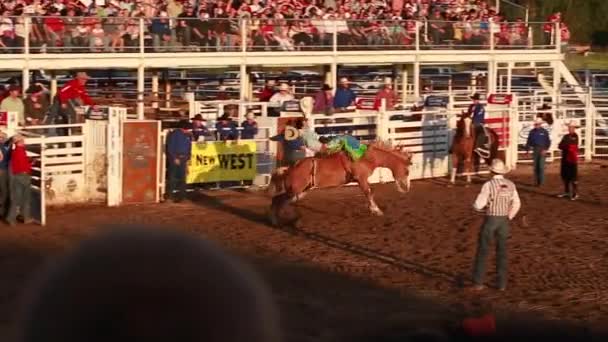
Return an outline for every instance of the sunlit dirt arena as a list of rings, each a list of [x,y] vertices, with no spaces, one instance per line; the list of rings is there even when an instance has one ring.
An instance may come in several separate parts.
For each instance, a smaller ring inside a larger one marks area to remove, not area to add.
[[[19,295],[29,277],[50,257],[63,252],[82,238],[93,233],[96,225],[107,223],[147,223],[162,224],[218,241],[253,264],[268,281],[282,310],[283,325],[288,341],[342,341],[396,326],[398,331],[406,331],[412,326],[436,326],[471,315],[495,312],[500,322],[512,318],[531,317],[564,320],[598,326],[608,315],[608,168],[599,163],[581,166],[581,200],[573,202],[555,197],[562,189],[556,164],[550,167],[547,185],[541,188],[532,187],[531,167],[523,166],[508,176],[517,182],[523,205],[521,213],[513,223],[509,243],[509,286],[505,293],[494,291],[494,264],[489,265],[486,281],[490,288],[479,295],[462,289],[468,285],[478,232],[483,216],[473,212],[471,205],[480,188],[482,178],[469,187],[458,185],[448,189],[445,178],[413,182],[411,193],[399,195],[392,184],[375,185],[376,199],[386,216],[376,217],[369,215],[363,195],[356,186],[313,192],[298,204],[302,218],[299,231],[279,230],[268,225],[266,216],[271,201],[262,193],[226,191],[200,193],[187,203],[118,207],[73,207],[50,210],[48,225],[44,228],[32,226],[2,227],[0,231],[0,308],[3,336],[9,336]]]

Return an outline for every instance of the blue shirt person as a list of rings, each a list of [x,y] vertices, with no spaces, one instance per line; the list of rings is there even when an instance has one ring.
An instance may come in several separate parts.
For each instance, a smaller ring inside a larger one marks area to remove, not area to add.
[[[219,140],[223,141],[228,140],[234,140],[238,139],[238,130],[236,125],[226,113],[218,119],[220,120],[216,124],[217,135]]]
[[[526,145],[526,154],[532,147],[533,151],[534,177],[536,186],[541,186],[544,182],[544,174],[546,153],[551,145],[550,134],[545,128],[541,127],[543,120],[540,118],[536,118],[533,129],[529,133]]]
[[[475,149],[480,155],[484,156],[489,155],[489,149],[484,148],[483,145],[487,142],[487,138],[483,126],[485,122],[485,109],[484,105],[480,103],[480,94],[475,94],[470,98],[473,100],[473,104],[470,105],[468,109],[468,114],[470,114],[475,128],[476,134]]]
[[[242,128],[241,135],[241,139],[254,139],[255,137],[258,133],[258,126],[253,113],[249,112],[246,116],[246,120],[242,122],[241,126]]]
[[[334,97],[333,103],[335,108],[345,108],[355,104],[356,96],[355,92],[349,88],[349,81],[345,78],[340,79],[340,87],[336,91]]]
[[[187,166],[191,157],[192,141],[191,136],[186,131],[190,126],[190,122],[183,120],[179,122],[179,127],[170,132],[167,138],[166,147],[168,174],[167,197],[172,199],[176,202],[180,202],[185,198],[186,192],[186,182]]]
[[[469,112],[472,116],[473,124],[476,126],[480,126],[484,124],[485,120],[485,109],[484,105],[478,102],[472,104],[469,108]]]

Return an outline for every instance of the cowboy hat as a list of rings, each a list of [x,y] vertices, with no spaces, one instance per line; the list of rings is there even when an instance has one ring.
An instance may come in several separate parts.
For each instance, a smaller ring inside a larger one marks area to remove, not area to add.
[[[470,98],[473,100],[480,100],[480,94],[478,93],[474,93],[476,94],[473,94]]]
[[[229,114],[227,113],[225,113],[221,115],[218,119],[218,120],[222,121],[227,120],[231,120],[231,118]]]
[[[493,159],[491,165],[490,170],[492,173],[499,174],[505,174],[509,172],[508,168],[506,166],[502,160],[498,159]]]
[[[191,118],[191,121],[207,121],[207,120],[203,118],[201,114],[196,114],[195,116]]]
[[[289,91],[289,85],[285,83],[281,83],[280,86],[280,91]]]
[[[392,79],[389,77],[385,77],[384,80],[384,84],[387,85],[391,85],[392,83]]]
[[[572,127],[577,128],[579,127],[579,124],[577,120],[570,120],[568,124],[567,125],[568,127]]]
[[[343,77],[340,79],[340,83],[347,83],[349,82],[347,78],[346,77]]]
[[[292,126],[286,126],[285,129],[284,133],[284,137],[286,141],[292,141],[297,139],[298,138],[299,138],[300,133],[298,129]]]
[[[541,125],[545,122],[544,121],[542,118],[538,117],[536,119],[535,117],[534,124],[535,125]]]

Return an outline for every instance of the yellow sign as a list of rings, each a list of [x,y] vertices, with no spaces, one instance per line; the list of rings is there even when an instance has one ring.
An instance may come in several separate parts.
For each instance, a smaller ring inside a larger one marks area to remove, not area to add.
[[[252,180],[255,178],[257,162],[256,157],[256,143],[248,141],[229,141],[227,142],[210,142],[198,143],[196,142],[192,144],[192,154],[188,167],[187,184],[226,181]]]

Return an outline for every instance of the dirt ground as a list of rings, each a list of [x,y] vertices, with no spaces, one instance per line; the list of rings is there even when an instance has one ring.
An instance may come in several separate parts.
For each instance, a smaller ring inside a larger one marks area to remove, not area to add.
[[[378,203],[385,212],[385,217],[373,217],[368,214],[362,195],[355,186],[313,192],[299,204],[303,215],[301,232],[283,231],[267,226],[268,198],[260,193],[227,191],[202,193],[186,203],[135,206],[115,208],[93,207],[51,209],[47,227],[0,227],[0,334],[8,334],[12,326],[18,297],[27,280],[43,263],[94,232],[99,224],[114,223],[164,224],[215,240],[245,258],[267,279],[281,308],[288,341],[339,341],[395,326],[437,324],[471,315],[492,312],[505,321],[510,317],[539,317],[598,326],[608,315],[608,167],[595,163],[581,167],[581,200],[574,202],[554,197],[562,190],[555,164],[550,167],[547,184],[541,188],[531,187],[530,166],[522,166],[509,177],[517,181],[523,204],[522,212],[513,224],[509,246],[509,288],[504,294],[491,289],[478,295],[462,290],[468,285],[481,216],[472,212],[471,205],[481,186],[481,179],[468,188],[461,184],[448,189],[444,179],[417,181],[409,194],[399,195],[392,184],[375,185]],[[494,286],[493,264],[487,276],[488,285]]]

